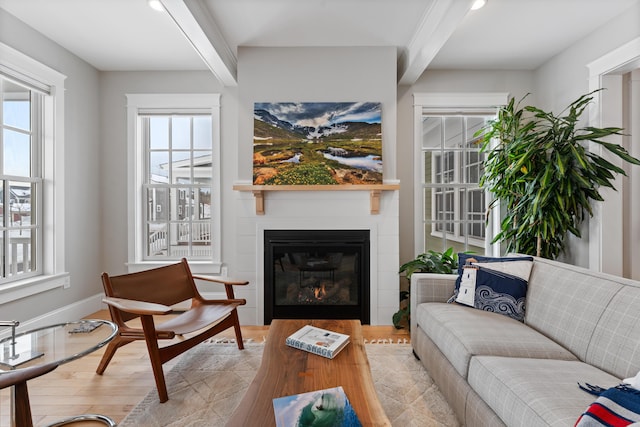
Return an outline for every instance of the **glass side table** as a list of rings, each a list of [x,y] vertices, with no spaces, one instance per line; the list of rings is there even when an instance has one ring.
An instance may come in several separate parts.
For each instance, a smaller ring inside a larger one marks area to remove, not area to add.
[[[16,324],[10,325],[11,322],[2,322],[3,326],[11,326],[11,331],[3,331],[0,341],[0,376],[3,372],[51,362],[67,363],[80,358],[101,348],[114,338],[117,332],[117,327],[113,322],[104,320],[81,320],[37,328],[29,331],[16,333]],[[56,427],[80,421],[89,420],[99,421],[111,427],[115,427],[116,423],[108,417],[96,414],[85,414],[66,419],[49,425],[49,427]],[[16,424],[12,420],[12,427]],[[14,403],[12,401],[12,413]]]

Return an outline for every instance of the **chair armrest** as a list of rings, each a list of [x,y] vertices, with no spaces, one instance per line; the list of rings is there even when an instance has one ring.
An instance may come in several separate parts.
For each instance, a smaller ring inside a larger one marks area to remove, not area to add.
[[[193,278],[206,281],[223,284],[228,285],[248,285],[249,283],[248,281],[221,276],[199,275],[193,275]]]
[[[206,299],[202,298],[204,299],[199,299],[200,302],[205,305],[227,304],[231,304],[244,305],[246,304],[246,299]]]
[[[410,298],[410,321],[412,334],[416,326],[416,310],[418,305],[422,303],[433,302],[445,303],[453,295],[457,274],[420,273],[413,273],[411,277]]]
[[[417,304],[428,302],[445,302],[453,295],[457,274],[418,273],[414,273],[411,277],[411,300]]]
[[[139,315],[160,315],[172,312],[172,308],[168,306],[160,304],[141,301],[120,298],[106,297],[101,301],[116,308],[123,311]]]

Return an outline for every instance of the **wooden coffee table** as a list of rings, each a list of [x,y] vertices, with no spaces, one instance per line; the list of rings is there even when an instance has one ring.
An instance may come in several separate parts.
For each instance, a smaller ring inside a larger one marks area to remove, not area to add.
[[[272,400],[279,397],[334,387],[342,386],[357,415],[364,426],[392,426],[383,410],[377,396],[364,346],[360,320],[301,320],[277,319],[272,321],[267,338],[260,368],[242,400],[227,423],[228,427],[265,426],[276,426]],[[306,324],[337,332],[350,335],[350,342],[334,359],[330,359],[287,346],[285,339]]]

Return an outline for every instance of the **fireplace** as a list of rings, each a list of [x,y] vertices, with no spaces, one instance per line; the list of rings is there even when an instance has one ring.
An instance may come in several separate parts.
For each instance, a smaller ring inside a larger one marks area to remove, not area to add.
[[[358,319],[364,324],[370,324],[369,230],[264,230],[264,324],[270,324],[271,320],[283,318],[296,319],[304,318],[327,319]]]

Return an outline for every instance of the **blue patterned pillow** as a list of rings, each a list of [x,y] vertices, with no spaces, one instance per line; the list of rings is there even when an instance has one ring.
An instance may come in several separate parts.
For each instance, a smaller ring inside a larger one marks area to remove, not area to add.
[[[526,292],[529,277],[533,263],[533,257],[493,257],[477,256],[460,253],[459,258],[458,277],[456,281],[456,287],[454,295],[450,300],[486,311],[490,311],[506,315],[520,321],[524,321]],[[466,264],[472,268],[465,268]]]

